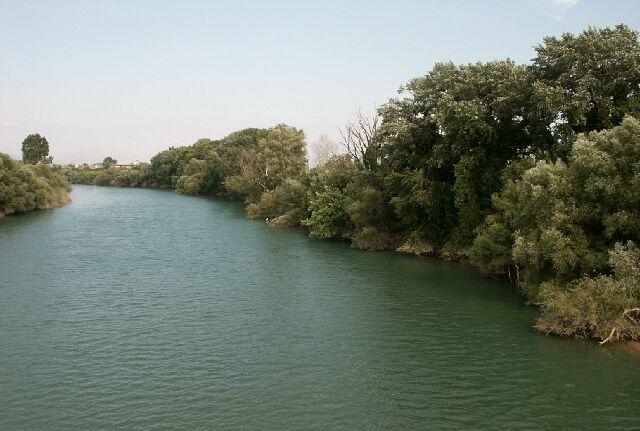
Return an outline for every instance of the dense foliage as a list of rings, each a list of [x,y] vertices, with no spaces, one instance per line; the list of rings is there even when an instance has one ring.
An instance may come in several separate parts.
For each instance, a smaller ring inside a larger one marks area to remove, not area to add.
[[[266,219],[275,226],[303,226],[312,237],[350,240],[354,247],[371,250],[393,249],[418,254],[434,254],[453,259],[469,259],[488,273],[514,281],[531,300],[541,305],[542,313],[536,327],[545,332],[602,339],[640,339],[638,273],[640,230],[640,123],[634,118],[640,118],[640,46],[637,33],[623,25],[614,28],[590,29],[578,35],[544,38],[531,65],[519,65],[510,60],[463,65],[443,63],[402,87],[401,94],[381,107],[377,118],[349,123],[342,135],[349,155],[335,155],[319,166],[308,170],[303,132],[281,124],[270,129],[245,129],[217,141],[202,139],[191,146],[171,148],[156,155],[149,164],[132,169],[69,170],[72,182],[131,186],[170,187],[191,195],[226,195],[248,202],[248,216]]]
[[[494,196],[495,213],[488,216],[479,231],[472,249],[472,256],[480,264],[495,273],[514,272],[519,284],[532,300],[540,302],[544,307],[540,327],[565,334],[603,336],[605,329],[612,330],[613,317],[598,316],[602,324],[588,327],[576,320],[575,327],[565,324],[561,330],[550,324],[550,315],[560,315],[563,307],[580,309],[580,304],[571,304],[587,292],[596,292],[599,286],[613,289],[620,284],[608,277],[593,281],[581,277],[614,272],[617,280],[630,272],[618,271],[622,244],[628,244],[627,259],[640,264],[634,242],[640,245],[640,121],[628,116],[621,124],[612,129],[580,136],[574,144],[567,161],[540,161],[516,177],[505,175],[502,191]],[[640,291],[629,288],[625,295],[626,299],[617,305],[609,301],[617,295],[603,296],[588,293],[590,306],[620,318],[633,303],[640,307]],[[635,324],[635,333],[628,331],[620,334],[633,338],[640,338],[640,325]]]
[[[107,168],[113,166],[117,164],[117,160],[116,160],[109,156],[108,156],[104,158],[102,163],[102,167]]]
[[[129,168],[117,168],[109,165],[105,168],[93,169],[87,166],[78,168],[71,166],[67,166],[62,169],[63,173],[72,184],[84,184],[105,186],[126,187],[155,187],[150,175],[150,168],[149,164],[140,164]]]
[[[48,164],[29,165],[12,159],[6,154],[0,153],[0,216],[29,212],[34,210],[50,208],[66,202],[68,198],[67,194],[69,186],[68,182],[60,172]]]
[[[49,156],[49,144],[46,138],[36,133],[27,136],[22,143],[22,159],[24,163],[31,164],[39,164],[37,163],[52,164],[53,158]]]

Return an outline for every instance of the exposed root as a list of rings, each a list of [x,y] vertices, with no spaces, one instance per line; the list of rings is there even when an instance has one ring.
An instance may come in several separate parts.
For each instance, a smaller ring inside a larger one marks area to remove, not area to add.
[[[634,322],[636,323],[640,323],[640,321],[637,319],[640,314],[640,308],[633,308],[629,309],[625,309],[623,313],[623,316],[628,318]],[[636,315],[635,319],[631,314],[633,313],[637,314]]]
[[[600,345],[604,345],[608,342],[610,342],[613,338],[615,334],[617,339],[618,335],[618,332],[616,327],[612,328],[611,332],[608,337],[599,343]]]

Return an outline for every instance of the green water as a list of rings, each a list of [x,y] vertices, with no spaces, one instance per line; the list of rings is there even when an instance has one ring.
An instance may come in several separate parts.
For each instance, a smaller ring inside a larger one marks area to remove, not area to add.
[[[0,429],[50,430],[93,429],[344,429],[627,429],[640,427],[640,360],[616,347],[545,337],[531,328],[535,313],[508,287],[480,277],[465,268],[392,253],[370,253],[353,250],[345,243],[310,240],[298,230],[278,230],[245,218],[241,204],[182,196],[171,192],[76,186],[69,206],[0,220]]]

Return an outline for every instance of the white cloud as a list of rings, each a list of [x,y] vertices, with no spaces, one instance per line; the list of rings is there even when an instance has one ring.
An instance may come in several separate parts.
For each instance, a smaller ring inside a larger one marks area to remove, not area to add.
[[[20,127],[22,126],[18,123],[10,121],[0,120],[0,128],[15,128]]]
[[[577,6],[580,0],[541,0],[541,4],[544,6],[547,11],[548,15],[557,20],[561,21],[569,10]]]
[[[554,5],[558,7],[569,8],[576,6],[578,4],[579,0],[548,0],[550,4]]]

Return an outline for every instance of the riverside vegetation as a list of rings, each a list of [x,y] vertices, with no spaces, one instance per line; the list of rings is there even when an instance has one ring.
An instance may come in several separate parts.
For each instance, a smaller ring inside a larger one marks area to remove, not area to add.
[[[131,169],[106,168],[97,170],[68,168],[64,171],[71,182],[112,186],[172,188],[190,195],[226,196],[246,201],[248,216],[267,219],[273,226],[305,228],[313,238],[350,240],[355,248],[370,250],[395,250],[471,262],[490,275],[512,281],[541,312],[535,327],[546,333],[604,340],[640,340],[640,120],[640,46],[637,33],[624,25],[613,28],[589,29],[580,34],[545,38],[530,65],[521,65],[509,60],[463,65],[440,63],[424,76],[412,80],[400,89],[401,96],[381,106],[377,118],[360,117],[341,131],[348,154],[333,156],[321,165],[308,169],[303,131],[282,124],[269,129],[244,129],[219,140],[201,139],[194,144],[162,151],[146,163]]]
[[[35,210],[52,208],[68,202],[69,182],[57,167],[51,165],[53,159],[49,154],[49,145],[46,139],[38,134],[28,135],[22,145],[23,162],[14,160],[4,153],[0,153],[0,218],[9,215],[29,212]]]

